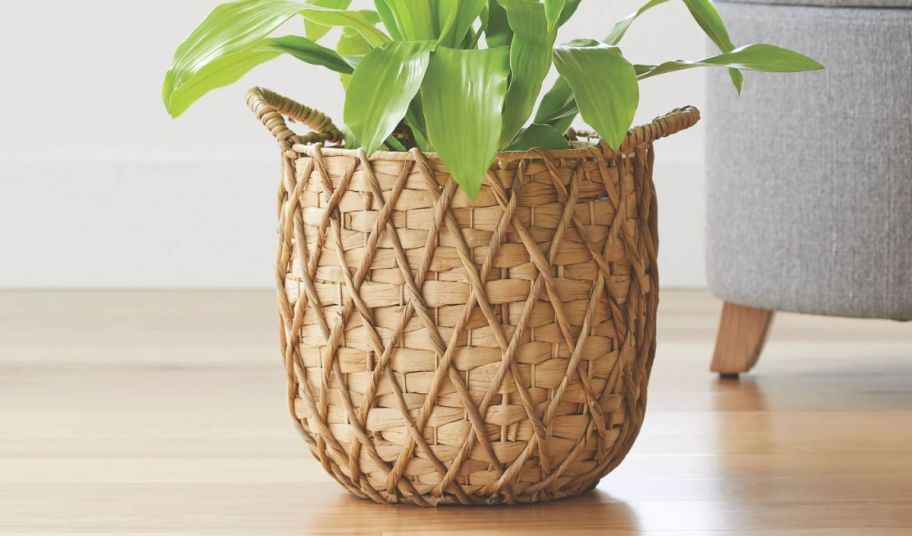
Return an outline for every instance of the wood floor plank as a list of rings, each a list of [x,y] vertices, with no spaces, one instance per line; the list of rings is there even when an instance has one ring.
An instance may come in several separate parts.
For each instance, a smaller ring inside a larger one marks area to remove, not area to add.
[[[768,536],[897,536],[912,531],[912,325],[780,314],[760,364],[739,382],[721,382],[707,372],[720,303],[703,292],[663,292],[659,323],[659,341],[645,426],[628,459],[590,494],[551,504],[510,508],[447,508],[431,510],[373,505],[347,495],[310,456],[286,414],[282,371],[276,349],[273,295],[269,292],[0,292],[0,535],[131,534],[174,536],[209,534],[278,536],[294,534],[459,536],[505,534]]]

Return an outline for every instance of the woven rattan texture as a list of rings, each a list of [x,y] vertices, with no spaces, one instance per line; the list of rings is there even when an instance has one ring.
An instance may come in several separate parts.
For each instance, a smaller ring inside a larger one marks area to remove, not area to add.
[[[276,278],[281,318],[281,343],[287,372],[289,409],[316,458],[352,494],[379,502],[423,505],[534,502],[575,495],[591,488],[623,459],[636,437],[644,415],[647,383],[654,353],[657,295],[655,195],[651,178],[653,159],[652,140],[695,123],[699,115],[691,109],[657,120],[639,142],[616,154],[601,147],[556,153],[505,154],[491,169],[475,202],[468,200],[436,158],[415,150],[390,157],[299,144],[282,137],[284,170],[279,196],[279,237]]]

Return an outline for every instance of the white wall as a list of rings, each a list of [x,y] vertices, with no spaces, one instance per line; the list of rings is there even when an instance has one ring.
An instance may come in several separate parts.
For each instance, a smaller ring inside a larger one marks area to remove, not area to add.
[[[160,83],[175,47],[216,3],[212,0],[36,2],[25,0],[6,0],[0,24],[0,103],[0,287],[267,287],[271,285],[278,161],[274,142],[245,108],[242,97],[247,86],[267,86],[340,117],[342,99],[335,75],[285,58],[261,67],[236,86],[210,94],[178,120],[171,120],[160,105]],[[656,176],[660,206],[662,282],[668,286],[703,286],[703,133],[699,125],[687,133],[659,142]],[[680,4],[663,5],[636,23],[623,43],[626,55],[641,63],[701,56],[705,41]],[[678,105],[703,103],[703,75],[695,70],[643,83],[639,120],[646,121]],[[615,19],[635,9],[639,1],[587,0],[561,38],[604,37]]]

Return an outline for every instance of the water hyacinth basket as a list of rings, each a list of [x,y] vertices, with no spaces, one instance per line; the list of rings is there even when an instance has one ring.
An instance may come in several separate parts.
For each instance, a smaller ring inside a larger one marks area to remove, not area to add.
[[[656,200],[652,181],[653,141],[694,125],[700,118],[696,108],[682,108],[632,130],[617,153],[601,144],[578,143],[579,149],[500,153],[474,202],[459,189],[436,156],[418,151],[374,153],[331,147],[343,138],[326,116],[267,90],[253,89],[247,102],[280,143],[282,160],[276,276],[289,410],[317,461],[352,494],[378,502],[422,505],[524,503],[574,496],[590,489],[625,457],[641,427],[655,345],[655,319],[658,297]],[[288,127],[289,118],[310,128],[310,134],[297,134]]]

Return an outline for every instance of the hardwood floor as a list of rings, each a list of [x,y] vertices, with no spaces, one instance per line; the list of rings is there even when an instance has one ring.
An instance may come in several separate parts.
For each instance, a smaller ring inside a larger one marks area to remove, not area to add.
[[[569,534],[766,535],[907,535],[912,528],[912,324],[778,315],[759,366],[736,382],[721,381],[708,371],[721,303],[702,292],[668,291],[661,298],[658,348],[644,430],[626,461],[590,495],[545,505],[508,508],[446,508],[435,510],[374,505],[346,495],[309,456],[286,414],[271,292],[12,292],[0,293],[0,534],[221,534],[254,535],[317,534],[410,535]]]

